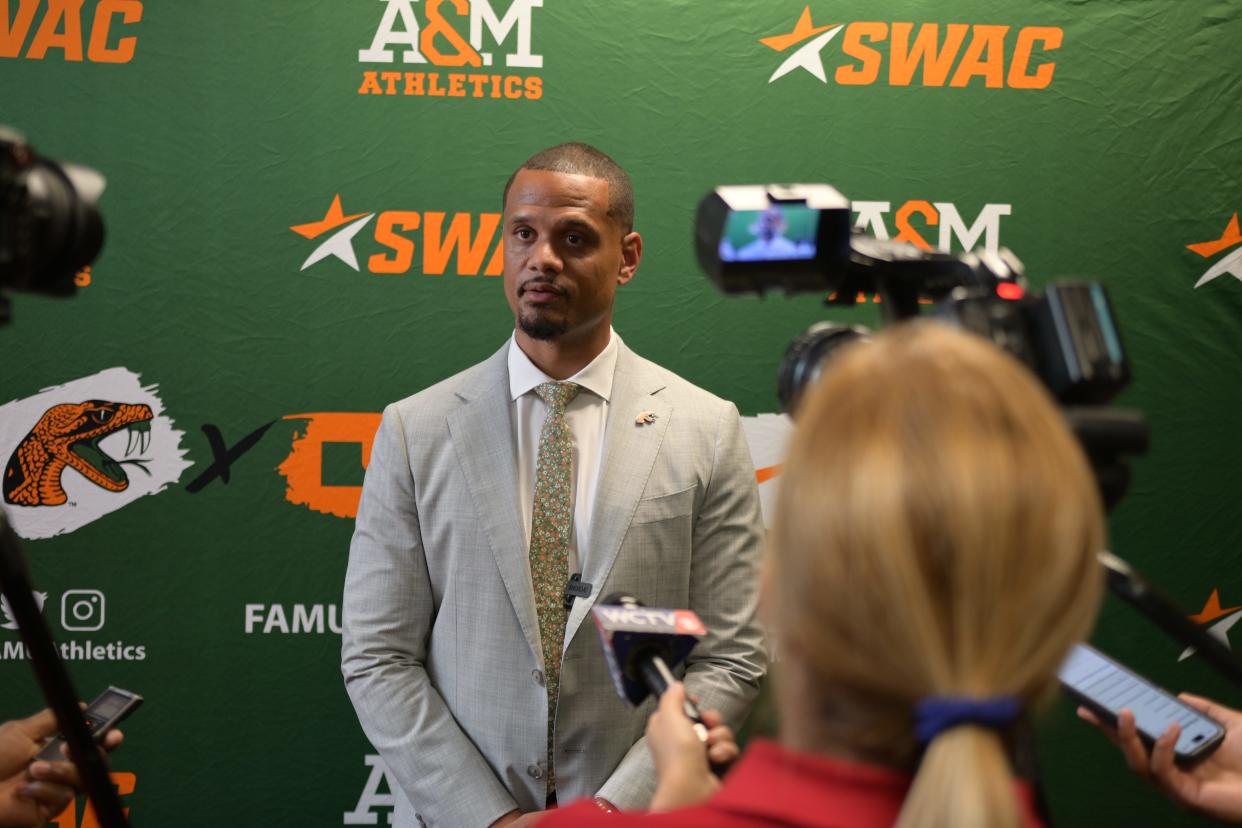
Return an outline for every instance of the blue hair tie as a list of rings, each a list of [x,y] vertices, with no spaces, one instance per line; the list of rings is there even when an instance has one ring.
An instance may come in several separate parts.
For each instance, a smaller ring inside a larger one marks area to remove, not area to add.
[[[934,696],[925,698],[915,705],[915,734],[919,743],[925,746],[945,731],[963,724],[979,725],[999,730],[1011,723],[1021,714],[1021,704],[1016,697],[1010,696],[979,699],[975,698]]]

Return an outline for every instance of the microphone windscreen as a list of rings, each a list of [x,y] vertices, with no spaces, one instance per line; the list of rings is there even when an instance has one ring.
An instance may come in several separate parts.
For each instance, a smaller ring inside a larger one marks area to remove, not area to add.
[[[619,695],[634,705],[640,704],[650,692],[637,667],[640,660],[659,654],[671,668],[683,661],[706,631],[697,614],[689,610],[650,608],[631,604],[619,605],[597,604],[591,610],[613,681]]]

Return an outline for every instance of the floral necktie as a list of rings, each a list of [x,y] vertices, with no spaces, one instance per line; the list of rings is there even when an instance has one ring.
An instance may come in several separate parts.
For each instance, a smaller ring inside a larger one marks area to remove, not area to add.
[[[574,438],[564,418],[566,406],[580,393],[581,386],[573,383],[548,382],[536,386],[535,391],[548,404],[548,412],[541,431],[534,488],[529,559],[543,654],[548,706],[548,752],[547,789],[549,793],[555,790],[553,751],[553,732],[559,688],[559,676],[567,615],[563,605],[563,595],[568,579],[568,546],[573,514]]]

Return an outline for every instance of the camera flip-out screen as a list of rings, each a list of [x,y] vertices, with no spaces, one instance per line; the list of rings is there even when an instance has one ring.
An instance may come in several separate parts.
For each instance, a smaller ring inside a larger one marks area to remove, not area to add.
[[[729,212],[720,244],[720,259],[725,262],[806,260],[815,258],[819,210],[799,205],[773,205],[763,210],[742,210]]]
[[[851,218],[850,202],[830,185],[819,184],[720,185],[701,199],[696,215],[695,249],[701,267],[713,282],[726,293],[755,292],[781,287],[788,291],[834,289],[828,278],[850,262]]]

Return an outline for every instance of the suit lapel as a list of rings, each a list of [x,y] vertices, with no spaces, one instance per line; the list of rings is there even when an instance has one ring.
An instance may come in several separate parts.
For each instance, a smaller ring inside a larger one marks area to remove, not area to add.
[[[647,363],[621,344],[614,376],[613,388],[607,418],[604,449],[589,533],[590,549],[578,551],[583,564],[583,580],[593,585],[593,593],[585,600],[575,600],[567,623],[565,641],[567,647],[581,622],[596,601],[612,568],[650,474],[674,409],[657,393],[664,387],[663,376],[647,367]],[[653,413],[655,417],[651,423],[636,424],[636,417],[643,412]]]
[[[451,438],[479,520],[484,529],[502,579],[526,639],[538,659],[542,652],[528,564],[524,527],[519,505],[515,447],[513,443],[506,346],[484,364],[475,389],[459,391],[458,395],[464,404],[448,416],[447,421]]]

